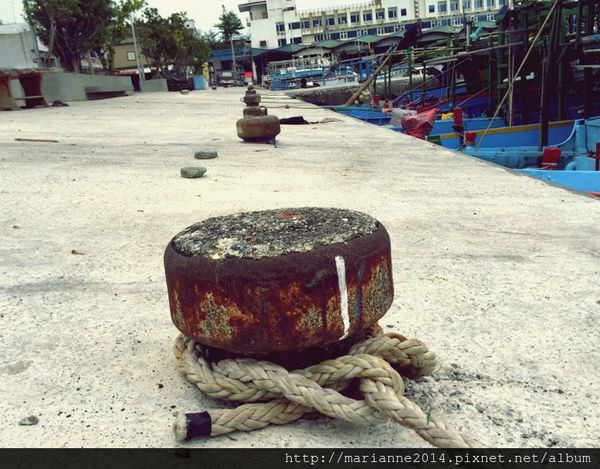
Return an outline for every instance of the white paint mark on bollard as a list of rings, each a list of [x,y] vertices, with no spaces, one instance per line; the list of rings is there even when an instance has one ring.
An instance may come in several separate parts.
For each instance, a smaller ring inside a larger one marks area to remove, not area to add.
[[[340,256],[336,256],[335,258],[341,302],[341,310],[342,318],[344,326],[344,331],[343,335],[340,340],[344,339],[348,336],[350,328],[350,323],[348,309],[348,295],[346,279],[346,273],[345,260]]]

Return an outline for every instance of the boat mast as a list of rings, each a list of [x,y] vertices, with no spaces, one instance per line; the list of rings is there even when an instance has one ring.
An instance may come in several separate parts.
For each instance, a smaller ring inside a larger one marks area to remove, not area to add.
[[[584,70],[584,94],[585,98],[584,113],[584,117],[588,118],[592,117],[593,108],[592,104],[593,98],[593,71],[591,67],[586,67]],[[586,9],[587,14],[585,17],[585,35],[590,37],[593,33],[594,23],[594,6],[596,0],[588,0],[586,3],[587,8]]]
[[[557,64],[559,57],[559,52],[561,32],[561,23],[563,7],[561,0],[557,0],[559,3],[557,10],[553,17],[549,36],[544,39],[543,43],[542,82],[540,120],[541,126],[540,151],[549,144],[549,123],[551,116],[551,100],[554,97],[552,91],[556,89],[557,79]]]

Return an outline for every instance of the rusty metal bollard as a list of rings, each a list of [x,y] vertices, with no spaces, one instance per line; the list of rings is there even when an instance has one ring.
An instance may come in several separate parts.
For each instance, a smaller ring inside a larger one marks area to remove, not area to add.
[[[244,213],[209,219],[191,226],[176,235],[166,248],[164,259],[171,314],[174,324],[184,335],[210,348],[216,357],[249,356],[266,359],[288,366],[301,366],[345,353],[352,344],[364,339],[366,332],[387,312],[393,301],[393,286],[390,241],[387,231],[377,220],[363,213],[332,208],[297,208]]]
[[[245,141],[252,142],[272,142],[281,131],[279,119],[274,116],[269,116],[266,107],[260,106],[261,98],[252,85],[249,85],[243,100],[246,104],[246,108],[244,108],[243,113],[244,117],[237,121],[237,133],[239,137]]]

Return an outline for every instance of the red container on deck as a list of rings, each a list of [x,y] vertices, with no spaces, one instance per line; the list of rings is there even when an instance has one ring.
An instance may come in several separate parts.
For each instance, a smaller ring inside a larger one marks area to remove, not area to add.
[[[560,160],[561,152],[560,148],[552,147],[548,147],[544,149],[542,157],[542,161],[541,165],[543,169],[552,170],[556,169]]]
[[[463,112],[462,108],[458,107],[457,107],[452,110],[453,114],[454,126],[457,127],[463,127]]]
[[[380,101],[380,96],[378,95],[374,95],[373,98],[373,104],[375,107],[379,107]]]
[[[475,143],[477,134],[475,133],[477,132],[466,132],[464,135],[465,145],[474,145]]]

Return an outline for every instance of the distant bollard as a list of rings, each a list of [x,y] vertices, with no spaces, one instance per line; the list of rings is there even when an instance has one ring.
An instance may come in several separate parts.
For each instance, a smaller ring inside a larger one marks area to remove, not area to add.
[[[281,131],[279,119],[274,116],[269,116],[266,107],[260,106],[261,98],[252,85],[249,85],[243,100],[247,106],[243,111],[244,117],[237,121],[237,133],[240,138],[248,142],[265,142],[270,143],[274,142],[276,137]]]

